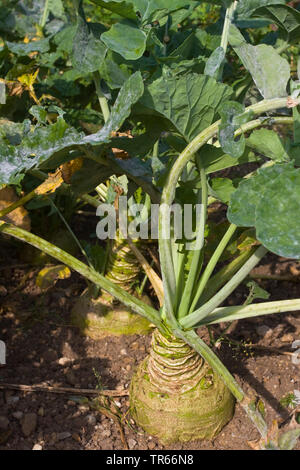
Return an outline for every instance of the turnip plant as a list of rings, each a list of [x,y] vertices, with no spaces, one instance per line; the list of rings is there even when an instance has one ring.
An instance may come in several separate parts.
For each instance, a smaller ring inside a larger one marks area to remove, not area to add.
[[[57,109],[58,117],[55,123],[43,123],[44,109],[34,110],[38,123],[34,129],[23,130],[17,143],[2,138],[0,180],[3,185],[17,185],[29,171],[52,170],[79,157],[84,161],[82,168],[75,172],[70,183],[71,189],[80,194],[92,192],[98,184],[113,174],[126,176],[155,202],[160,202],[158,243],[162,278],[163,301],[160,309],[148,305],[94,269],[45,240],[12,224],[0,222],[1,232],[33,245],[76,271],[155,326],[150,354],[139,367],[132,380],[130,391],[131,412],[137,424],[166,443],[214,437],[233,415],[235,400],[242,406],[260,433],[262,448],[292,448],[300,434],[299,428],[290,431],[276,442],[269,436],[267,426],[262,416],[215,353],[196,333],[198,327],[263,315],[300,310],[300,299],[225,307],[224,302],[268,252],[294,259],[300,259],[299,148],[299,70],[292,75],[286,52],[299,38],[299,12],[280,1],[241,1],[207,2],[223,5],[222,14],[215,31],[209,32],[194,27],[190,30],[180,29],[200,2],[183,0],[145,2],[137,0],[119,1],[93,0],[97,4],[118,15],[110,28],[86,21],[83,2],[79,2],[77,24],[71,56],[74,69],[93,76],[105,123],[98,132],[86,135],[66,124],[62,110]],[[185,239],[176,238],[173,228],[169,231],[170,211],[174,202],[182,206],[189,203],[201,205],[196,223],[196,235],[189,250]],[[228,227],[207,260],[207,244],[208,209],[213,199],[228,204]],[[215,172],[255,161],[260,168],[237,181],[211,177]],[[250,240],[246,249],[221,269],[219,263],[226,249],[242,232]],[[264,26],[275,22],[279,30],[256,46],[247,29]],[[137,138],[116,138],[114,132],[131,124]],[[274,129],[279,126],[293,130],[293,139],[283,139]],[[110,151],[118,147],[129,153],[130,159],[120,160]],[[37,195],[34,191],[13,206],[1,212],[0,217]],[[230,72],[241,71],[244,75],[233,81]]]

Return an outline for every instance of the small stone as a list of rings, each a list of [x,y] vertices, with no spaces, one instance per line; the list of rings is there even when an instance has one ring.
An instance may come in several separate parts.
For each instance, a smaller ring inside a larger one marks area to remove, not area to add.
[[[156,446],[155,442],[151,441],[149,441],[148,444],[148,449],[153,450]]]
[[[293,343],[294,339],[292,334],[290,333],[286,334],[285,334],[281,337],[281,341],[285,343]]]
[[[38,415],[42,417],[44,416],[45,412],[43,407],[40,407],[38,411]]]
[[[87,423],[92,426],[95,426],[97,421],[95,416],[91,414],[89,415],[87,415],[86,418]]]
[[[128,446],[130,450],[134,448],[136,446],[137,442],[137,441],[131,438],[132,439],[128,439]]]
[[[120,354],[123,355],[127,355],[127,350],[125,349],[121,349]]]
[[[60,440],[64,440],[70,437],[71,437],[71,433],[69,432],[60,432],[62,433],[58,433],[57,436],[57,440],[62,441]]]
[[[128,366],[127,364],[125,369],[128,371],[130,371],[132,367],[131,366],[129,363]]]
[[[9,425],[9,420],[4,416],[0,416],[0,429],[5,430],[7,430]]]
[[[37,425],[37,415],[34,413],[28,413],[24,415],[22,422],[22,431],[25,436],[25,437],[29,437],[35,430]]]
[[[257,334],[262,337],[266,338],[270,337],[272,333],[272,329],[270,328],[266,325],[261,325],[256,328],[256,330]]]
[[[35,444],[32,449],[33,450],[43,450],[42,446],[39,444]]]
[[[21,411],[15,411],[17,412],[13,412],[12,415],[15,419],[20,420],[21,420],[23,416],[23,412]]]
[[[75,386],[75,385],[77,382],[77,380],[73,371],[72,370],[68,370],[66,373],[66,379],[69,384]]]
[[[59,365],[63,365],[63,366],[70,362],[70,359],[66,357],[60,357],[62,358],[58,359],[58,363]]]

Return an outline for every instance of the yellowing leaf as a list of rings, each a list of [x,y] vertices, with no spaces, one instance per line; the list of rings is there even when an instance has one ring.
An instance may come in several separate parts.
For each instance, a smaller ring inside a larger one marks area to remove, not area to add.
[[[62,165],[61,166],[60,168],[63,180],[65,182],[69,184],[71,183],[71,179],[72,175],[82,167],[83,163],[83,158],[79,157],[79,158],[74,159]]]
[[[71,272],[69,268],[67,266],[63,265],[58,265],[56,266],[46,267],[41,270],[38,274],[36,280],[36,285],[41,288],[44,289],[48,288],[52,286],[60,279],[66,279],[70,277],[71,276]]]
[[[18,77],[18,81],[29,88],[33,88],[32,87],[36,80],[39,70],[38,68],[34,73],[30,74],[24,74]]]
[[[60,187],[63,182],[63,179],[60,170],[58,170],[54,173],[49,175],[49,179],[48,177],[41,185],[36,188],[35,192],[38,196],[39,195],[47,194],[55,192],[58,187]]]

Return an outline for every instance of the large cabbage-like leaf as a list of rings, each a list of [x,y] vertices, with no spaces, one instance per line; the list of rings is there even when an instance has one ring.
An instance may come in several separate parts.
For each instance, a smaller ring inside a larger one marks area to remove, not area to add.
[[[265,44],[261,44],[254,46],[247,43],[236,27],[231,26],[229,39],[232,46],[246,68],[250,73],[254,81],[262,96],[266,99],[268,99],[287,96],[287,85],[290,78],[290,67],[288,61],[280,56],[278,52],[271,46]]]
[[[119,0],[91,0],[95,3],[121,16],[131,19],[137,19],[137,11],[143,23],[144,22],[150,22],[158,19],[184,7],[188,8],[192,4],[195,8],[199,3],[198,1],[182,0],[125,0],[127,1]]]
[[[258,238],[266,248],[278,255],[290,258],[300,258],[300,169],[295,169],[292,171],[283,172],[278,177],[268,183],[263,195],[256,208],[256,219],[255,224]]]
[[[287,5],[280,5],[268,6],[258,5],[261,7],[256,9],[253,13],[253,17],[260,17],[267,18],[278,26],[288,42],[295,42],[299,40],[300,36],[300,12],[297,10]]]
[[[213,78],[203,75],[192,73],[182,76],[169,76],[165,75],[156,80],[147,87],[141,101],[145,108],[152,110],[168,119],[169,122],[189,141],[212,123],[221,105],[230,97],[232,92],[231,88],[223,84],[216,82]]]
[[[67,125],[62,116],[58,118],[56,123],[46,126],[40,126],[25,135],[19,145],[11,145],[3,143],[0,146],[0,184],[15,184],[19,183],[23,176],[24,172],[34,167],[48,167],[51,162],[51,167],[58,166],[66,160],[65,155],[69,153],[69,160],[72,156],[71,151],[83,146],[97,145],[109,142],[112,132],[118,130],[129,115],[133,104],[140,98],[143,93],[143,82],[140,72],[136,72],[124,84],[111,111],[110,118],[102,129],[97,133],[86,136]]]
[[[112,26],[109,31],[102,34],[101,38],[105,45],[110,49],[116,52],[128,60],[135,60],[141,57],[145,51],[146,45],[147,36],[145,32],[138,28],[134,23],[127,22],[125,23],[117,23]]]
[[[99,69],[105,57],[107,49],[106,47],[100,38],[104,30],[100,25],[93,24],[86,22],[81,5],[78,13],[77,28],[73,41],[72,61],[74,67],[84,74],[93,72]]]
[[[256,176],[241,182],[237,190],[232,194],[229,206],[228,214],[228,218],[232,223],[242,226],[254,226],[256,229],[256,238],[268,249],[278,255],[283,257],[300,259],[300,168],[294,169],[291,163],[275,165],[271,167],[261,169]]]
[[[236,10],[236,15],[240,18],[248,18],[257,8],[271,5],[284,4],[285,4],[285,0],[239,0]]]
[[[262,128],[264,129],[255,130],[246,141],[246,145],[254,151],[263,155],[277,162],[289,161],[290,159],[288,152],[288,145],[275,131],[268,129]]]
[[[266,188],[266,185],[280,174],[285,171],[293,170],[293,167],[289,164],[278,165],[260,169],[255,176],[245,179],[241,182],[238,188],[232,196],[230,202],[227,214],[228,220],[236,225],[248,227],[255,226],[256,216],[256,208]]]

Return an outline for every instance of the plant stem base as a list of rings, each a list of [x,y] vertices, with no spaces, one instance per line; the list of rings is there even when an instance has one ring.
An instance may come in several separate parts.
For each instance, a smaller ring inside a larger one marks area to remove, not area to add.
[[[235,399],[218,375],[214,373],[206,362],[186,344],[174,338],[166,342],[160,333],[155,331],[153,335],[152,346],[150,354],[139,366],[132,380],[130,390],[130,411],[135,422],[151,435],[157,437],[164,444],[170,444],[176,442],[183,442],[201,439],[211,439],[215,437],[233,416]]]
[[[134,313],[129,309],[119,303],[114,303],[112,297],[105,293],[101,295],[96,299],[91,298],[87,290],[76,302],[72,310],[71,319],[72,324],[79,327],[83,334],[90,337],[95,340],[103,338],[107,336],[115,336],[139,334],[143,335],[148,334],[153,331],[153,327],[148,320]],[[143,296],[141,300],[148,303],[147,296]]]

